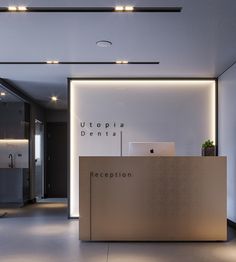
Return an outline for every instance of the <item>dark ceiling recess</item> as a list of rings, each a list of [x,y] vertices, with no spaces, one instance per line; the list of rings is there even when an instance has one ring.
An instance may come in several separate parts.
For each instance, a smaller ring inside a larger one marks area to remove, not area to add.
[[[59,62],[55,63],[39,62],[0,62],[0,64],[9,65],[22,65],[20,64],[27,65],[44,65],[57,64],[74,65],[78,64],[79,65],[93,65],[93,64],[97,65],[102,64],[106,65],[115,64],[120,64],[112,60],[112,62]],[[139,61],[135,62],[130,61],[126,63],[129,64],[135,64],[139,65],[146,64],[158,64],[161,62],[137,62]]]
[[[140,12],[169,13],[181,12],[183,7],[136,7],[134,6],[132,11],[124,11],[126,12],[121,11],[117,11],[116,12],[115,7],[27,7],[27,10],[24,11],[20,10],[11,11],[6,7],[0,7],[0,12],[24,13],[27,12],[78,12],[105,12],[126,13]]]

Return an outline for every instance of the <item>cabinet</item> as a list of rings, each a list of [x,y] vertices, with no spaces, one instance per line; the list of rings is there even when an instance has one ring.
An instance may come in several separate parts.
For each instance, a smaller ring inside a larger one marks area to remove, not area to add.
[[[14,204],[15,205],[21,206],[26,202],[29,200],[29,169],[17,168],[0,168],[0,205],[2,205],[6,206]]]

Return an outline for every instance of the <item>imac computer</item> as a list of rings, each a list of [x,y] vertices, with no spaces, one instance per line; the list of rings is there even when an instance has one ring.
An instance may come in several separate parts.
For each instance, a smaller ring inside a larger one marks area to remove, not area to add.
[[[173,142],[129,142],[129,156],[175,156],[175,143]]]

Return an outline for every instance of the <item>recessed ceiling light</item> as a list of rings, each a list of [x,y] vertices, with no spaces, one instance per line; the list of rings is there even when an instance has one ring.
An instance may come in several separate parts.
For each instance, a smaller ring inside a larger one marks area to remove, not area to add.
[[[59,100],[58,99],[57,96],[52,96],[51,99],[51,101],[55,102]]]
[[[115,9],[115,11],[124,11],[124,6],[116,6]]]
[[[1,92],[0,95],[2,96],[6,96],[6,93],[5,92]]]
[[[25,6],[18,6],[18,10],[21,11],[27,11],[27,7]]]
[[[134,9],[134,7],[132,6],[125,6],[125,11],[133,11]]]
[[[117,59],[116,64],[128,64],[128,61],[126,60],[118,60]]]
[[[100,40],[96,42],[96,45],[100,47],[107,48],[105,47],[110,47],[112,44],[112,42],[105,40]]]
[[[17,6],[9,6],[8,9],[10,11],[17,11]]]
[[[55,60],[49,60],[45,62],[48,64],[59,64],[59,61]]]

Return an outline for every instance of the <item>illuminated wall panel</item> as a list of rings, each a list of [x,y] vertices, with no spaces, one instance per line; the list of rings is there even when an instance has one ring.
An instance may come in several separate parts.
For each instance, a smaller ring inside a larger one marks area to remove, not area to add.
[[[70,80],[70,117],[70,217],[79,217],[78,189],[79,187],[79,167],[78,160],[79,156],[113,156],[128,155],[128,142],[137,142],[174,141],[176,144],[176,155],[200,155],[202,142],[207,139],[215,140],[215,81],[210,80],[97,80]]]

